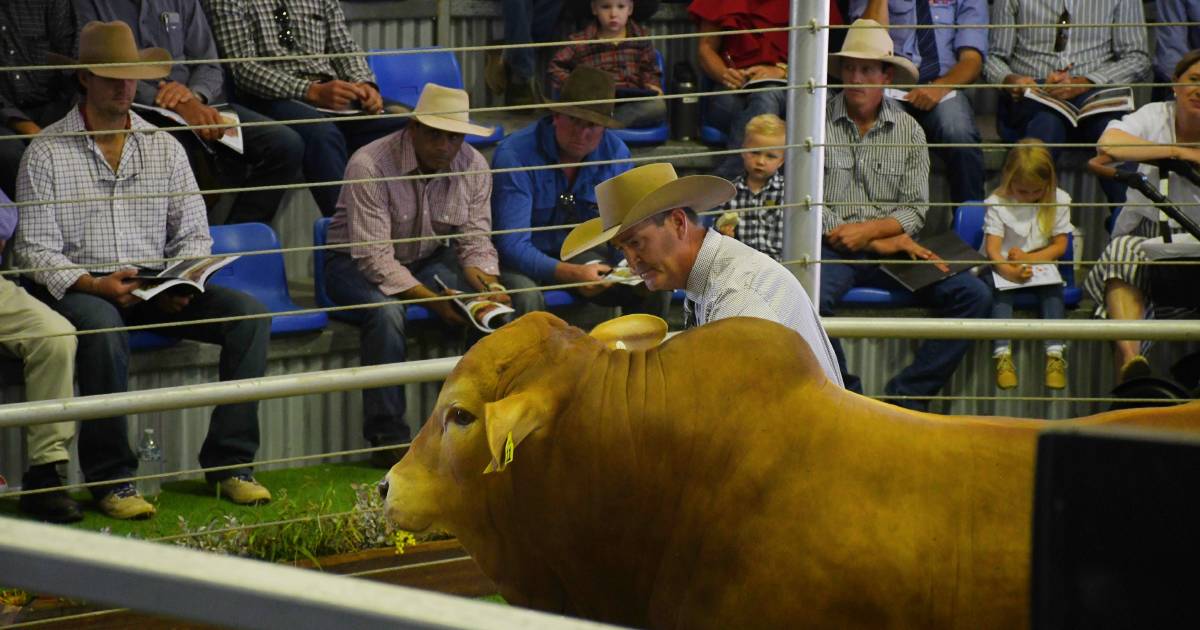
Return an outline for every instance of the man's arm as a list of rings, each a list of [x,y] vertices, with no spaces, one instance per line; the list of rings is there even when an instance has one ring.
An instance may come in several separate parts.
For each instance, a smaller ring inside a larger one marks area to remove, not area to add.
[[[494,174],[492,199],[493,223],[495,230],[522,230],[514,233],[495,235],[494,241],[502,263],[540,282],[553,282],[558,261],[539,250],[532,242],[531,235],[527,230],[531,227],[532,215],[534,171],[520,172],[503,172]],[[505,149],[496,151],[493,160],[493,168],[499,169],[523,166],[518,157],[510,150]]]
[[[63,254],[64,242],[60,227],[56,219],[58,205],[22,205],[18,210],[19,216],[13,248],[18,266],[26,268],[59,268],[73,265],[72,261]],[[16,201],[21,202],[49,201],[57,198],[53,178],[54,168],[52,159],[44,145],[35,142],[24,153],[18,174]],[[60,300],[80,277],[86,275],[86,271],[77,269],[61,269],[56,271],[35,271],[30,274],[35,282],[46,287],[52,296]]]
[[[187,191],[195,194],[169,196],[165,198],[168,205],[166,228],[167,237],[164,257],[182,257],[191,258],[208,256],[211,252],[212,240],[208,227],[206,209],[184,149],[177,141],[170,140],[169,159],[172,165],[171,176],[167,189],[172,192]]]
[[[186,33],[185,46],[185,57],[189,60],[205,59],[216,60],[218,56],[215,40],[206,16],[196,2],[188,4],[188,13],[184,16]],[[220,65],[216,63],[209,64],[189,65],[190,73],[187,87],[206,104],[221,103],[225,98],[223,86],[224,74]]]
[[[266,35],[257,30],[251,7],[246,0],[211,0],[209,17],[212,18],[213,34],[225,57],[230,58],[258,56],[262,48],[260,39]],[[239,88],[256,96],[267,99],[291,99],[304,100],[308,93],[310,81],[276,69],[270,63],[258,62],[239,62],[233,64],[233,75]]]
[[[1145,76],[1151,67],[1146,36],[1146,29],[1140,26],[1115,27],[1106,32],[1110,33],[1112,53],[1111,61],[1082,77],[1093,84],[1134,82]],[[1145,24],[1145,17],[1142,2],[1134,2],[1118,2],[1116,14],[1113,19],[1115,24]]]
[[[373,182],[345,185],[341,191],[346,208],[347,237],[352,244],[392,237],[392,220],[386,182]],[[375,285],[386,295],[397,295],[421,284],[409,270],[395,258],[394,245],[387,243],[351,245],[348,252],[365,279]],[[347,179],[379,178],[382,174],[374,165],[366,164],[361,160],[351,160],[346,171]]]
[[[326,42],[326,53],[346,53],[363,52],[350,35],[348,30],[344,13],[338,0],[323,0],[324,13],[328,22],[328,38]],[[366,57],[339,57],[330,60],[340,79],[354,83],[368,83],[374,85],[376,80],[366,61]]]
[[[991,15],[991,23],[1002,28],[991,28],[989,36],[988,52],[984,68],[984,73],[988,83],[1000,83],[1009,82],[1009,76],[1015,76],[1008,62],[1011,57],[1015,43],[1016,29],[1004,27],[1014,25],[1018,0],[995,0],[992,6]]]
[[[1155,27],[1156,45],[1154,68],[1159,77],[1169,79],[1173,77],[1175,65],[1189,49],[1188,45],[1187,32],[1190,27],[1180,25],[1176,26],[1159,25]],[[1159,21],[1165,23],[1175,23],[1192,21],[1188,16],[1187,3],[1183,0],[1156,0],[1157,10]]]
[[[491,204],[492,190],[492,177],[485,173],[479,173],[474,175],[464,176],[464,183],[467,187],[468,220],[462,227],[462,233],[480,233],[492,230]],[[489,235],[480,235],[455,238],[456,249],[462,268],[475,267],[492,276],[499,276],[498,254]],[[467,170],[478,171],[487,169],[486,161],[480,155],[470,163]]]
[[[906,151],[904,171],[901,176],[896,205],[890,212],[890,217],[896,220],[907,234],[914,237],[923,227],[928,205],[928,187],[930,172],[929,154],[926,148],[926,139],[922,128],[914,123],[911,138],[907,139],[911,146]]]

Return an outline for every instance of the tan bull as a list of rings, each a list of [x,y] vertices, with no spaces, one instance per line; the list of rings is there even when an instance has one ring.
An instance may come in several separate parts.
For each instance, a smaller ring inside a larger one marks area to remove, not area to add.
[[[615,350],[551,315],[534,312],[476,344],[448,378],[434,411],[407,455],[388,473],[387,515],[401,528],[417,531],[435,528],[452,532],[513,604],[632,626],[662,628],[1019,628],[1028,625],[1032,501],[1036,435],[1049,421],[919,414],[853,394],[828,383],[798,334],[766,320],[735,318],[699,327],[647,351]],[[1116,412],[1052,424],[1122,424],[1197,429],[1200,406],[1182,407]]]

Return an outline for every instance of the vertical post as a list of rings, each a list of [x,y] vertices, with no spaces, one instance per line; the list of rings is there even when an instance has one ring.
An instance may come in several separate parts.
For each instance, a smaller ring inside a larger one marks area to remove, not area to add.
[[[435,45],[443,47],[452,46],[451,37],[451,4],[452,0],[437,0],[436,5],[435,30]]]
[[[823,194],[823,171],[825,128],[826,89],[822,87],[809,88],[796,86],[823,86],[826,82],[826,61],[829,37],[829,9],[826,1],[791,0],[790,14],[788,77],[787,111],[787,144],[815,144],[812,148],[791,148],[787,150],[785,164],[785,204],[810,203],[807,207],[789,206],[785,212],[784,231],[784,258],[788,260],[807,259],[819,260],[822,234],[821,213]],[[794,265],[789,267],[808,292],[814,304],[819,300],[819,274],[816,265]],[[795,27],[814,23],[819,26],[815,29]]]

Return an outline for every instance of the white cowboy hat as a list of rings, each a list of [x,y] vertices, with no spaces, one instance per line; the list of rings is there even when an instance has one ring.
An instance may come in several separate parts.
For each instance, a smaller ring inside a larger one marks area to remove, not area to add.
[[[464,90],[445,87],[434,83],[427,83],[422,90],[413,114],[417,121],[426,126],[449,132],[483,136],[490,136],[494,128],[477,125],[470,122],[468,117],[469,101],[468,93]]]
[[[886,28],[881,26],[878,22],[868,19],[858,19],[850,27],[840,52],[830,54],[828,60],[828,73],[834,76],[840,76],[841,58],[849,58],[871,60],[877,60],[893,66],[895,74],[892,82],[900,84],[918,84],[919,72],[915,65],[906,58],[894,54],[894,43]]]
[[[678,178],[671,163],[656,163],[640,166],[598,184],[595,189],[600,216],[576,227],[567,235],[560,252],[562,260],[567,260],[613,238],[621,232],[654,215],[677,208],[686,207],[698,213],[722,205],[736,194],[734,186],[723,178],[707,175],[695,175]]]
[[[49,62],[63,65],[129,63],[160,62],[155,64],[123,66],[88,67],[89,71],[96,76],[118,79],[156,79],[165,77],[170,74],[172,60],[169,51],[155,46],[138,51],[132,31],[126,23],[119,21],[106,22],[92,21],[85,25],[80,32],[78,59],[54,53],[46,53]]]

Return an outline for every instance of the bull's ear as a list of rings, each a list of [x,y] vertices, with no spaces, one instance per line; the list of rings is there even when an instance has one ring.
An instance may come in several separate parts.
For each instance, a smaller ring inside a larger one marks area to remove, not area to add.
[[[550,405],[546,398],[527,392],[523,392],[508,396],[498,401],[486,404],[484,422],[487,440],[492,459],[484,473],[501,471],[513,460],[515,448],[531,433],[541,427],[543,422],[550,414]]]
[[[645,314],[632,314],[606,321],[594,327],[589,335],[602,341],[611,349],[623,349],[631,351],[650,349],[660,344],[667,334],[668,326],[664,320],[656,316]]]

